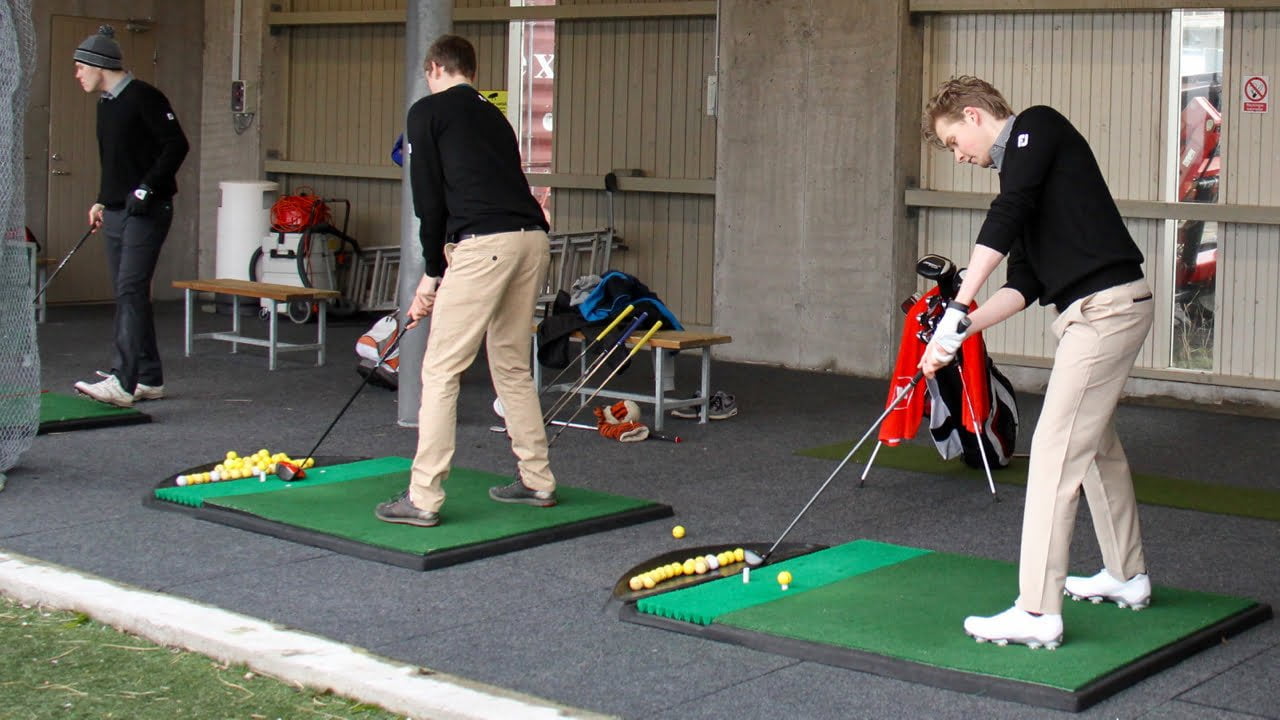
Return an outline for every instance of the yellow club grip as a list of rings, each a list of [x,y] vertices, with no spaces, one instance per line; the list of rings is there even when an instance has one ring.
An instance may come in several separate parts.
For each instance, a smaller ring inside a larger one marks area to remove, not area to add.
[[[627,305],[605,329],[601,331],[595,339],[596,341],[600,341],[609,333],[616,328],[619,323],[634,310],[634,305]]]
[[[627,356],[628,360],[638,352],[663,325],[662,321],[657,321],[630,351]]]

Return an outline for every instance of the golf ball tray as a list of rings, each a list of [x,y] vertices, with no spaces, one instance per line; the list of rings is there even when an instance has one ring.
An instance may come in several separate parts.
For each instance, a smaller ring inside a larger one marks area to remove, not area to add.
[[[178,475],[173,479],[176,486],[186,486],[257,477],[261,481],[265,481],[266,476],[274,474],[279,463],[289,462],[305,469],[315,466],[315,458],[309,458],[303,463],[298,463],[282,452],[273,453],[267,449],[261,449],[249,455],[243,456],[233,450],[227,452],[223,461],[215,465],[212,470]]]
[[[632,591],[652,590],[665,581],[683,576],[704,575],[709,572],[738,563],[745,562],[745,550],[740,547],[714,554],[709,554],[687,558],[682,562],[673,562],[660,565],[649,571],[632,576],[627,584]]]

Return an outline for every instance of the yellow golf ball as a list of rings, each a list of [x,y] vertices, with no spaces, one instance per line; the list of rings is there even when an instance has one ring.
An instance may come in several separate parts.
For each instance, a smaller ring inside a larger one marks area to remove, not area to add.
[[[642,579],[638,576],[633,576],[635,577],[630,578],[629,585],[630,589],[634,591],[639,591],[644,587]]]
[[[736,548],[733,550],[733,554],[735,562],[743,562],[745,558],[745,552],[743,548]]]
[[[686,532],[684,526],[678,525],[673,527],[671,533],[674,538],[679,539],[683,538]]]
[[[651,575],[645,574],[647,575],[642,576],[642,584],[645,589],[651,589],[656,586],[656,582]]]
[[[788,571],[783,570],[777,576],[777,582],[781,585],[787,586],[791,584],[793,579],[792,574]]]
[[[691,558],[685,560],[682,566],[683,573],[687,575],[691,575],[695,573],[695,560]]]

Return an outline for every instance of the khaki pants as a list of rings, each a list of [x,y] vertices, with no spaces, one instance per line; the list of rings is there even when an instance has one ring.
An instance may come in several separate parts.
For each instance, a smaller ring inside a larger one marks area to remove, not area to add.
[[[531,327],[536,301],[546,277],[550,260],[548,236],[540,230],[480,235],[446,247],[449,267],[437,292],[422,369],[422,386],[418,445],[411,471],[410,500],[421,509],[438,512],[445,500],[444,484],[455,452],[457,407],[461,375],[473,362],[484,338],[493,385],[504,407],[510,443],[524,484],[535,490],[555,490],[555,480],[549,467],[547,444],[540,402],[531,374]]]
[[[1025,611],[1060,614],[1079,493],[1083,485],[1106,568],[1116,578],[1127,579],[1145,570],[1137,507],[1128,463],[1114,428],[1113,417],[1123,386],[1154,320],[1151,293],[1144,279],[1091,294],[1071,304],[1051,326],[1059,341],[1043,407],[1033,436],[1023,523],[1019,572],[1021,592],[1016,605]]]

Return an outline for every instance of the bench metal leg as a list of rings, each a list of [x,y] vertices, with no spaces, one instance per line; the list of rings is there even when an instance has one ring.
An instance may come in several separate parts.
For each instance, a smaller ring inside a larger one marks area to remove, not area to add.
[[[665,419],[665,407],[664,368],[666,360],[666,352],[653,347],[654,385],[654,429],[660,432],[663,428]]]
[[[328,302],[322,300],[317,303],[319,308],[317,341],[319,345],[317,353],[317,366],[323,366],[325,362],[326,323]]]
[[[278,310],[279,301],[272,299],[271,303],[269,323],[269,370],[274,371],[277,366],[278,319],[279,315]]]
[[[191,357],[193,349],[193,324],[194,292],[191,288],[186,288],[184,298],[185,309],[184,322],[184,353],[186,357]]]
[[[701,363],[700,396],[702,399],[702,404],[700,410],[700,424],[704,424],[708,422],[708,418],[710,394],[711,346],[701,348]]]
[[[232,295],[233,306],[232,311],[232,335],[237,336],[241,335],[240,320],[240,306],[239,301],[240,299],[238,295]],[[232,346],[231,353],[234,354],[238,353],[238,344],[232,340]]]

